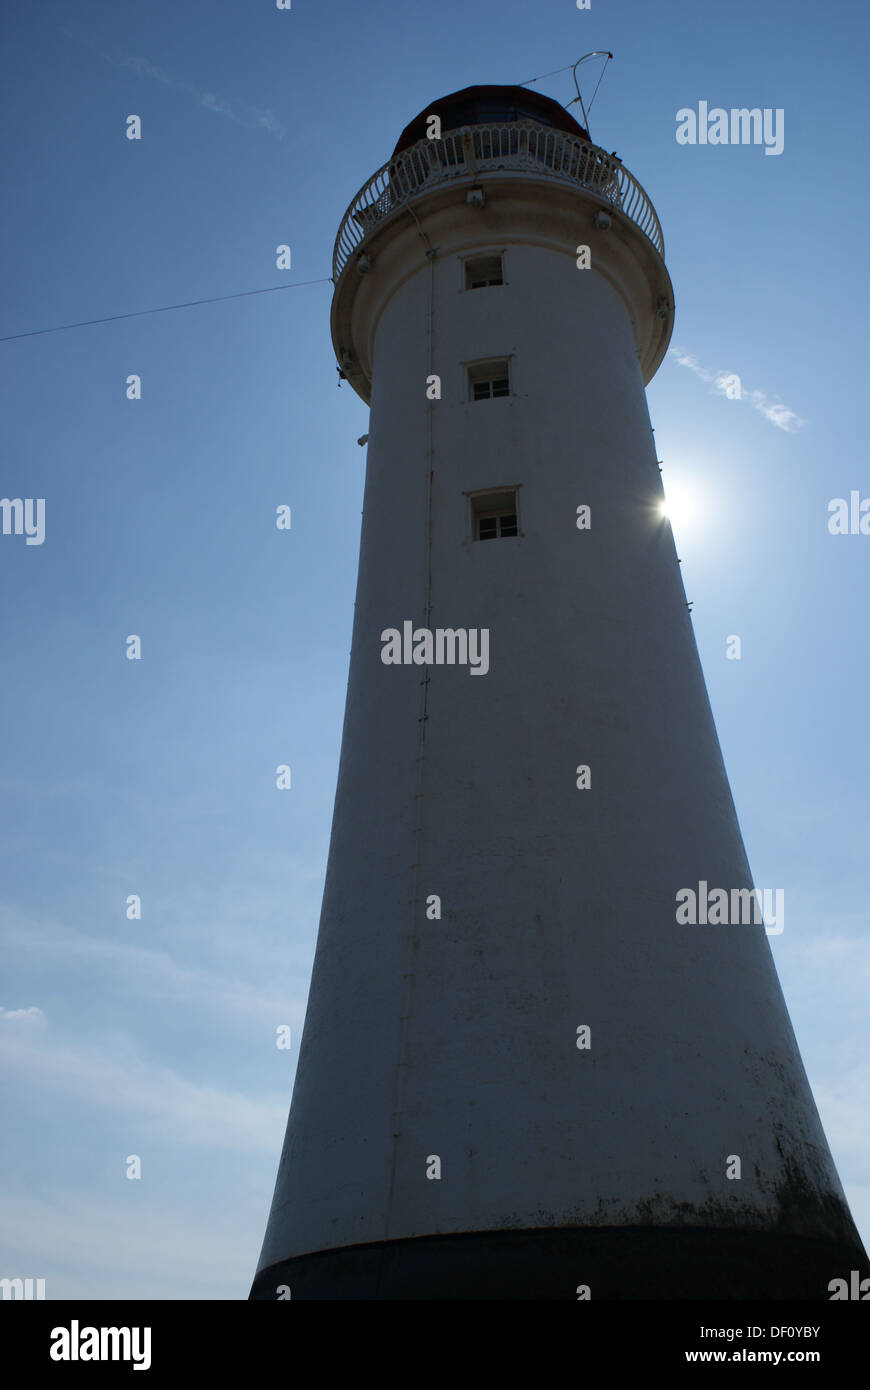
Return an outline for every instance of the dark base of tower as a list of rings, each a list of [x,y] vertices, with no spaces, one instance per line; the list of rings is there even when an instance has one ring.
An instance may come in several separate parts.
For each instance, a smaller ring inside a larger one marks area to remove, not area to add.
[[[667,1228],[621,1228],[541,1229],[431,1236],[334,1249],[283,1261],[257,1273],[249,1298],[262,1301],[289,1297],[293,1300],[578,1300],[578,1286],[587,1286],[592,1300],[829,1300],[829,1282],[840,1277],[849,1283],[851,1269],[867,1274],[867,1258],[860,1243],[762,1232],[675,1227]]]

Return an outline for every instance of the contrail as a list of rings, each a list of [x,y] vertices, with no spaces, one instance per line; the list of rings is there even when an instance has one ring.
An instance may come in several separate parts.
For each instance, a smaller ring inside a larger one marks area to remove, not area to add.
[[[280,140],[284,138],[285,128],[270,109],[253,107],[239,101],[232,101],[213,92],[201,89],[193,84],[176,78],[144,57],[125,54],[118,51],[106,51],[90,39],[76,35],[64,27],[61,31],[67,36],[86,46],[113,66],[131,68],[138,76],[147,77],[164,85],[175,91],[184,92],[193,98],[199,106],[225,116],[243,127],[262,130]]]
[[[670,348],[668,353],[678,364],[686,367],[729,399],[746,401],[761,412],[771,423],[788,432],[798,432],[807,422],[784,404],[774,401],[761,390],[744,388],[737,373],[711,370],[701,365],[693,355],[680,349]]]

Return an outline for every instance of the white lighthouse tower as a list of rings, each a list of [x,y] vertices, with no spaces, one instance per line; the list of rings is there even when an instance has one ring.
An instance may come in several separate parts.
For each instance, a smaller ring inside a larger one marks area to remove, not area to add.
[[[641,185],[554,101],[520,87],[470,87],[427,106],[348,209],[336,242],[332,331],[341,372],[372,408],[359,574],[343,741],[321,924],[286,1140],[252,1298],[312,1299],[531,1299],[622,1298],[829,1298],[828,1282],[866,1263],[812,1098],[761,923],[706,914],[706,886],[745,908],[753,885],[708,701],[663,496],[644,388],[663,359],[672,330],[673,298],[657,216]],[[678,909],[690,889],[697,921]]]

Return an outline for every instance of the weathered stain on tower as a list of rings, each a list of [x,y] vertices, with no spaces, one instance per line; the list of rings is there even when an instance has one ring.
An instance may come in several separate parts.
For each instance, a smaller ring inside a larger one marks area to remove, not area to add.
[[[720,884],[739,895],[753,884],[721,755],[668,523],[644,391],[671,339],[673,298],[657,216],[641,185],[555,102],[520,87],[472,87],[434,103],[405,129],[390,160],[352,202],[336,240],[332,331],[341,372],[372,406],[359,575],[343,741],[321,924],[288,1130],[252,1298],[373,1299],[572,1299],[582,1286],[595,1298],[827,1298],[828,1281],[866,1263],[813,1101],[762,926],[679,922],[674,901],[685,885]],[[487,666],[478,679],[442,652],[487,633]]]

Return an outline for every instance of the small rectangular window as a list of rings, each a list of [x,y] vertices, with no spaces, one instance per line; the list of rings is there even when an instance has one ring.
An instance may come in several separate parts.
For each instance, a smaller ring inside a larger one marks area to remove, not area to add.
[[[507,360],[497,360],[476,364],[468,369],[469,383],[469,396],[472,401],[479,401],[510,396],[510,386],[509,369]]]
[[[492,255],[471,260],[465,261],[465,289],[473,289],[504,285],[502,255]]]
[[[472,495],[470,499],[472,515],[472,535],[475,540],[515,537],[519,534],[518,527],[517,493],[515,489],[501,491],[491,491]]]

